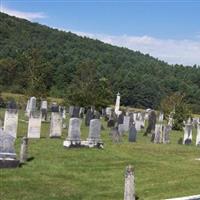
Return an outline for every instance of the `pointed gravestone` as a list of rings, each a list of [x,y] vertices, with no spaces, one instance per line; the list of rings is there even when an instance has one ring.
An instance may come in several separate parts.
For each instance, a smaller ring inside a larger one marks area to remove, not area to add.
[[[29,119],[28,128],[28,136],[26,137],[31,138],[40,138],[41,122],[41,116],[40,114],[36,115],[38,114],[32,114]]]
[[[8,103],[8,105],[7,109],[5,113],[4,122],[4,130],[5,132],[10,134],[11,135],[15,138],[17,137],[18,120],[18,115],[17,108],[15,103],[10,103],[12,102]]]
[[[53,138],[57,138],[61,137],[62,133],[62,117],[60,113],[58,112],[53,112],[51,113],[51,117],[50,132],[50,137]]]
[[[11,135],[8,133],[7,133],[0,131],[0,168],[14,168],[19,166],[19,160],[16,159],[16,155],[14,147],[15,138]]]
[[[78,118],[70,118],[69,123],[68,135],[67,139],[63,142],[64,147],[71,147],[75,146],[73,147],[80,146],[81,144],[81,139],[80,137],[81,133],[80,128],[81,124],[81,120]]]
[[[129,130],[129,142],[136,142],[137,131],[134,124],[133,123]]]

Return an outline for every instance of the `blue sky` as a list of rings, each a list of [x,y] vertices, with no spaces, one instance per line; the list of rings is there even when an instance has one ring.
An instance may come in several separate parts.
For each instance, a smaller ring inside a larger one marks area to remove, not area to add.
[[[75,1],[32,0],[1,0],[1,11],[36,22],[68,31],[74,32],[80,35],[102,40],[102,41],[119,46],[127,47],[134,50],[138,50],[144,53],[148,53],[153,56],[173,64],[177,63],[187,65],[200,64],[200,1],[184,0],[170,0],[160,1],[156,0],[134,1],[118,1],[114,0],[102,1],[95,1],[89,0]]]

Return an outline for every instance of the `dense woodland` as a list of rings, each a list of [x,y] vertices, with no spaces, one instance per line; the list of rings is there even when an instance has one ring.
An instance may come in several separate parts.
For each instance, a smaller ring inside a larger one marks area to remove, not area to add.
[[[118,90],[122,96],[122,104],[132,106],[144,108],[158,108],[162,99],[177,91],[181,93],[185,94],[185,101],[196,113],[200,112],[200,66],[193,66],[170,65],[164,62],[139,52],[106,44],[100,41],[78,36],[70,32],[65,32],[50,28],[36,23],[32,23],[26,20],[13,17],[0,13],[0,91],[4,91],[44,97],[47,96],[62,97],[77,104],[91,104],[95,101],[101,105],[113,103]],[[79,101],[82,96],[83,101]],[[97,101],[101,99],[100,103]]]

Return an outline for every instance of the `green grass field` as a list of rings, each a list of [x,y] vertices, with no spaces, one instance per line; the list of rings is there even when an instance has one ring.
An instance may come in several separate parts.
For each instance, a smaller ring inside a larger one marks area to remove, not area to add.
[[[67,129],[63,130],[63,135],[61,139],[49,139],[49,123],[42,123],[42,130],[41,139],[35,139],[29,140],[29,157],[33,158],[20,168],[14,169],[0,169],[0,199],[3,200],[95,200],[122,200],[124,188],[124,175],[125,167],[129,164],[133,165],[135,169],[136,185],[136,193],[140,200],[155,200],[190,195],[195,195],[200,193],[200,161],[196,161],[195,158],[200,158],[200,149],[194,145],[188,146],[178,145],[177,142],[179,138],[183,136],[183,132],[171,132],[171,144],[154,144],[150,143],[150,137],[144,137],[142,132],[138,133],[137,143],[128,143],[127,135],[123,137],[123,141],[119,144],[114,144],[109,135],[109,128],[102,132],[102,138],[105,144],[104,150],[83,148],[71,149],[65,149],[62,144],[67,135]],[[16,141],[16,151],[19,156],[21,139],[26,133],[28,124],[20,120],[18,128],[18,138]],[[88,134],[88,128],[84,126],[84,121],[82,124],[82,139],[86,139]],[[196,138],[196,132],[193,133],[193,144]],[[25,119],[24,114],[20,113],[20,119]],[[4,111],[0,111],[0,117],[3,118]]]

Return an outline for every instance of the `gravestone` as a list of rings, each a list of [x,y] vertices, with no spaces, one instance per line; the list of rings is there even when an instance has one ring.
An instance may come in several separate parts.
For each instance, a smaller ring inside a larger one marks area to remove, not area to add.
[[[88,139],[87,139],[89,147],[100,146],[100,144],[103,144],[100,138],[101,124],[100,120],[98,119],[93,119],[90,121],[89,134]]]
[[[18,120],[18,113],[16,109],[8,109],[7,111],[6,109],[4,120],[4,130],[5,132],[10,134],[11,135],[15,138],[17,137]]]
[[[73,113],[74,106],[70,106],[69,109],[69,116],[72,117]]]
[[[155,131],[156,119],[156,112],[153,110],[152,110],[149,115],[148,120],[148,125],[146,130],[144,134],[146,137],[147,134],[153,132],[151,131]]]
[[[124,126],[124,130],[127,132],[129,130],[130,116],[124,116],[124,121],[123,122]]]
[[[135,192],[135,181],[133,167],[129,165],[129,166],[126,167],[125,176],[125,180],[124,195],[124,200],[134,200],[136,199]]]
[[[137,131],[139,131],[143,128],[141,127],[144,127],[144,121],[143,121],[139,119],[140,120],[136,120],[135,123],[135,127]]]
[[[90,119],[91,121],[94,117],[94,112],[92,108],[89,108],[86,113],[85,120],[85,125],[88,126],[89,126],[90,122]]]
[[[47,110],[48,108],[47,101],[42,101],[41,104],[41,108],[40,108],[42,115],[42,121],[46,121],[47,119]]]
[[[64,106],[62,114],[62,119],[66,119],[66,110]]]
[[[192,140],[192,124],[189,120],[186,124],[185,122],[185,127],[182,129],[184,129],[184,133],[183,144],[191,144]]]
[[[200,121],[197,126],[197,131],[196,142],[196,146],[200,146]]]
[[[56,138],[61,137],[62,133],[62,117],[60,113],[58,112],[52,112],[51,115],[50,131],[50,137],[52,138]]]
[[[166,125],[164,126],[163,135],[163,142],[164,144],[168,144],[170,141],[170,136],[171,126],[170,125]]]
[[[109,116],[112,114],[112,108],[111,107],[107,107],[106,110],[106,115]]]
[[[74,106],[72,116],[72,118],[79,118],[80,116],[79,115],[80,111],[80,107],[78,106]]]
[[[129,127],[131,127],[134,123],[135,125],[134,120],[133,113],[129,113],[130,118],[129,123]]]
[[[28,111],[29,115],[27,116],[29,116],[36,111],[36,97],[31,97],[29,102],[29,106]]]
[[[22,140],[20,152],[20,163],[25,163],[27,161],[28,157],[28,138],[27,137],[23,137]]]
[[[129,142],[136,142],[137,131],[134,124],[132,124],[129,130]]]
[[[8,133],[1,131],[0,132],[0,168],[14,168],[19,166],[19,160],[16,159],[16,155],[14,147],[15,138],[11,135]]]
[[[68,135],[67,139],[63,142],[64,147],[68,147],[79,146],[81,145],[81,139],[80,137],[81,133],[80,128],[81,124],[81,120],[78,118],[70,118],[69,123]]]
[[[123,124],[124,122],[124,113],[122,111],[121,115],[120,113],[117,119],[117,124],[120,125],[118,124]]]
[[[53,104],[52,102],[51,108],[51,112],[59,112],[59,107],[55,101]]]
[[[81,119],[82,118],[83,119],[84,118],[84,114],[85,110],[82,106],[80,109],[79,115]]]
[[[31,115],[29,119],[28,128],[28,138],[40,138],[41,121],[41,115],[37,116],[38,115]]]
[[[30,105],[30,100],[28,100],[27,103],[25,113],[25,114],[28,118],[30,114],[30,108],[28,107],[30,107],[29,103]]]
[[[154,143],[158,143],[157,144],[162,142],[162,124],[156,124],[155,127],[155,134]]]

